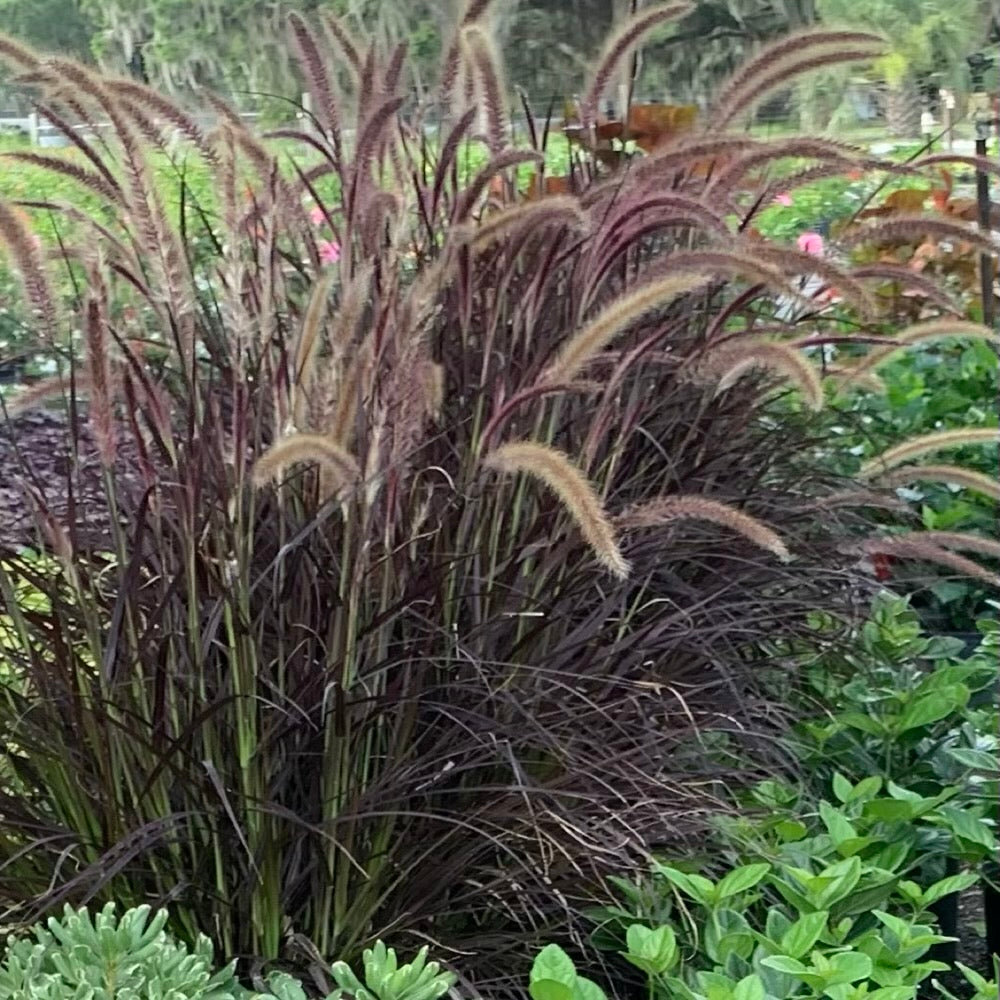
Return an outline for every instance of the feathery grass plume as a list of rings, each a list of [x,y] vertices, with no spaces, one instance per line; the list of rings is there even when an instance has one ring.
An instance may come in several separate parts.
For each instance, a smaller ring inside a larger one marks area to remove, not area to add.
[[[90,289],[85,306],[84,334],[85,338],[87,370],[91,389],[90,396],[89,419],[101,461],[105,468],[112,468],[117,452],[117,437],[113,409],[112,371],[107,333],[107,318],[104,313],[106,294],[98,267],[93,267],[89,273]]]
[[[885,40],[869,32],[853,31],[834,31],[820,29],[794,33],[765,46],[756,56],[735,72],[715,96],[715,110],[710,120],[712,127],[720,127],[732,121],[739,113],[758,101],[763,94],[771,91],[776,71],[782,81],[795,73],[797,69],[786,75],[785,68],[790,65],[798,67],[805,61],[807,69],[811,60],[829,55],[830,51],[839,48],[853,52],[860,50],[875,57],[885,50]]]
[[[659,192],[663,187],[664,176],[670,176],[674,173],[695,170],[704,171],[709,163],[714,170],[734,157],[745,154],[760,146],[761,142],[747,135],[741,134],[736,135],[723,133],[709,137],[699,134],[695,138],[683,133],[673,142],[668,142],[634,164],[630,171],[638,197]],[[621,184],[620,178],[611,177],[594,187],[590,197],[616,196],[620,192]]]
[[[71,380],[68,375],[55,375],[40,380],[19,390],[16,394],[3,402],[3,411],[9,417],[14,417],[31,410],[52,400],[66,397],[70,390]],[[76,395],[89,395],[92,387],[88,376],[82,372],[77,372],[72,379],[72,387]]]
[[[128,78],[114,78],[107,82],[109,90],[114,94],[128,99],[131,104],[143,108],[160,117],[175,128],[197,149],[199,153],[210,164],[217,165],[217,154],[206,134],[192,117],[170,100],[151,87]]]
[[[482,105],[486,114],[488,143],[492,154],[497,155],[507,146],[509,139],[509,128],[506,87],[501,74],[501,63],[490,35],[476,23],[463,28],[462,42],[474,69],[482,96]]]
[[[586,128],[595,124],[600,99],[621,63],[649,32],[670,20],[675,20],[687,15],[693,8],[689,2],[663,4],[639,11],[626,21],[609,37],[597,62],[597,68],[580,104],[580,117],[582,125]]]
[[[625,579],[629,572],[629,565],[621,553],[614,530],[598,495],[586,478],[564,453],[550,446],[534,442],[523,441],[504,444],[488,454],[484,460],[485,467],[507,474],[526,474],[541,481],[557,495],[601,564],[617,577]]]
[[[455,86],[462,68],[463,34],[464,29],[479,22],[486,13],[493,0],[470,0],[456,32],[449,45],[444,58],[439,86],[440,99],[443,112],[445,116],[450,114],[454,97]]]
[[[767,75],[759,77],[754,81],[753,89],[746,89],[732,104],[720,109],[714,120],[709,122],[708,126],[727,127],[737,118],[748,115],[759,105],[777,92],[787,87],[790,81],[829,66],[871,61],[884,54],[886,47],[884,42],[870,45],[860,45],[852,48],[832,47],[827,48],[815,47],[809,51],[790,55],[775,63]]]
[[[320,17],[326,36],[343,55],[354,79],[358,79],[361,69],[361,58],[359,54],[359,48],[338,18],[328,11],[322,11]]]
[[[883,474],[871,477],[879,484],[888,487],[897,487],[919,482],[928,482],[959,486],[1000,501],[1000,483],[994,478],[982,473],[959,466],[940,464],[936,465],[904,466],[890,470]]]
[[[108,201],[117,202],[121,194],[120,186],[115,182],[114,186],[110,185],[103,175],[65,158],[52,155],[25,151],[13,151],[0,154],[3,158],[31,165],[68,178],[92,190]]]
[[[718,379],[717,393],[721,393],[730,388],[744,375],[758,368],[767,369],[781,376],[799,389],[810,409],[817,411],[823,408],[824,400],[821,376],[816,366],[794,348],[775,342],[748,339],[743,341],[728,341],[715,348],[711,348],[696,362],[695,371],[696,377],[710,376]]]
[[[1000,165],[992,158],[946,152],[921,157],[909,163],[909,167],[915,171],[927,167],[939,165],[960,164],[976,171],[1000,177]]]
[[[862,549],[870,555],[884,554],[900,558],[933,563],[952,570],[962,576],[981,580],[1000,589],[1000,576],[970,559],[956,554],[941,546],[920,537],[924,532],[915,532],[904,536],[884,536],[877,539],[871,539],[863,543]]]
[[[851,368],[855,376],[861,376],[871,372],[909,347],[926,342],[955,337],[977,339],[1000,343],[1000,334],[981,324],[957,319],[943,319],[914,324],[891,336],[898,344],[871,351]]]
[[[33,70],[37,69],[41,61],[39,56],[28,47],[23,45],[7,35],[0,34],[0,61],[22,70]]]
[[[712,250],[682,251],[665,256],[661,266],[654,266],[654,272],[662,272],[666,274],[695,273],[715,279],[723,277],[742,278],[756,284],[763,285],[782,294],[799,298],[799,294],[782,271],[756,258],[755,252],[748,247],[740,251]]]
[[[881,218],[870,224],[860,224],[845,231],[838,236],[838,244],[846,248],[865,244],[874,245],[884,242],[893,242],[900,239],[925,239],[950,240],[967,243],[987,254],[997,254],[1000,250],[1000,243],[979,231],[971,225],[936,216],[921,214],[901,214]]]
[[[297,429],[304,429],[307,424],[307,410],[317,357],[321,344],[320,334],[327,311],[330,294],[336,279],[336,272],[331,270],[324,273],[313,287],[304,316],[301,333],[295,350],[292,387],[293,395],[293,418]]]
[[[487,164],[478,172],[468,185],[462,196],[457,202],[452,221],[457,222],[465,220],[479,203],[491,180],[497,175],[513,167],[528,163],[541,164],[544,160],[541,154],[533,150],[507,149],[491,157]]]
[[[996,443],[1000,442],[1000,431],[996,428],[958,428],[950,430],[936,432],[911,439],[889,449],[878,456],[864,463],[860,471],[861,478],[871,478],[878,475],[913,458],[936,451],[969,445]]]
[[[609,215],[603,227],[608,235],[615,233],[635,217],[642,216],[664,209],[669,211],[666,221],[671,225],[693,226],[724,237],[731,237],[731,232],[724,218],[714,210],[694,197],[678,192],[669,192],[648,197],[640,196],[629,200],[617,214]]]
[[[973,552],[1000,560],[1000,541],[965,532],[956,532],[932,530],[923,530],[906,534],[892,536],[899,540],[922,540],[946,549],[969,552]]]
[[[37,107],[38,113],[57,129],[59,133],[81,152],[101,175],[110,187],[120,192],[121,187],[117,179],[103,159],[93,147],[88,143],[79,130],[73,127],[71,123],[54,108],[44,103],[39,103]]]
[[[815,28],[790,33],[767,44],[751,59],[747,60],[731,74],[715,95],[716,104],[723,107],[733,100],[759,76],[767,74],[776,61],[815,45],[826,48],[832,45],[861,44],[873,43],[882,41],[881,37],[865,31]]]
[[[828,259],[809,254],[797,249],[764,245],[760,246],[755,245],[750,252],[764,262],[775,265],[786,274],[815,275],[825,282],[827,288],[836,288],[839,295],[857,309],[865,319],[873,318],[878,311],[874,297],[854,275]]]
[[[708,283],[711,275],[703,274],[671,275],[645,284],[618,298],[565,343],[554,361],[545,372],[543,378],[544,382],[571,383],[587,363],[616,337],[652,311],[668,305],[680,297]]]
[[[962,308],[934,279],[909,268],[905,265],[888,262],[878,262],[857,267],[852,270],[852,277],[857,280],[878,280],[900,285],[902,295],[914,292],[953,315],[962,315]]]
[[[665,526],[679,520],[699,520],[711,522],[728,528],[744,537],[759,547],[771,552],[784,562],[790,561],[791,556],[786,544],[774,530],[759,520],[728,504],[698,495],[678,495],[662,497],[626,508],[615,519],[615,525],[625,530]]]
[[[313,112],[323,129],[330,137],[338,157],[340,146],[340,126],[336,97],[326,62],[311,28],[300,14],[293,11],[288,16],[288,22],[292,37],[307,84],[311,89],[314,97]]]
[[[460,244],[469,244],[477,253],[521,230],[536,230],[543,227],[562,226],[574,231],[586,231],[589,220],[575,196],[560,195],[533,202],[528,202],[512,206],[492,215],[477,225],[467,225],[456,228],[455,239]]]
[[[356,459],[346,449],[326,435],[311,433],[296,433],[281,439],[256,460],[254,467],[254,481],[257,486],[263,486],[281,476],[285,468],[294,464],[309,462],[321,465],[334,476],[338,488],[343,488],[357,482],[360,476],[360,468]]]
[[[0,200],[0,241],[6,248],[21,282],[26,299],[40,321],[42,339],[50,341],[55,337],[57,325],[57,307],[51,288],[42,249],[21,211],[8,203]]]
[[[779,140],[769,140],[742,154],[735,157],[715,174],[707,186],[706,195],[716,191],[728,193],[736,189],[738,182],[754,169],[763,166],[771,166],[778,160],[789,158],[813,159],[832,163],[844,169],[857,165],[865,156],[865,152],[857,146],[823,138],[807,136],[793,136]]]
[[[890,510],[904,515],[910,513],[910,509],[906,503],[897,497],[871,490],[857,489],[850,489],[835,492],[812,500],[800,508],[806,510],[817,510],[834,509],[840,507],[854,508],[869,507]]]
[[[395,45],[388,61],[384,76],[383,90],[387,94],[392,94],[397,91],[406,63],[406,58],[409,51],[409,44],[406,40]]]
[[[350,442],[354,432],[358,406],[370,397],[375,367],[375,362],[371,337],[356,351],[344,376],[336,385],[336,398],[327,430],[329,438],[343,446]]]

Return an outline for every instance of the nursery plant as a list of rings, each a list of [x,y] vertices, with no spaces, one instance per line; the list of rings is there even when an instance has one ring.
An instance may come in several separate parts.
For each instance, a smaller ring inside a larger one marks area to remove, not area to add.
[[[860,32],[810,33],[780,42],[738,72],[704,122],[610,168],[592,161],[559,196],[520,198],[514,171],[540,160],[545,130],[533,121],[529,147],[511,148],[503,71],[475,0],[446,48],[438,106],[449,120],[439,143],[427,140],[418,113],[402,116],[407,53],[352,38],[337,21],[290,24],[316,116],[307,132],[280,135],[305,151],[291,171],[219,100],[220,125],[210,134],[154,91],[2,40],[0,52],[87,161],[67,169],[109,208],[105,214],[67,203],[0,204],[0,237],[18,270],[25,309],[59,372],[4,402],[34,532],[6,523],[0,589],[12,683],[0,690],[0,747],[13,779],[0,790],[0,920],[29,922],[69,902],[170,905],[170,928],[188,943],[207,933],[221,954],[310,964],[355,959],[378,938],[434,940],[468,955],[468,973],[495,988],[511,981],[511,949],[536,947],[551,924],[576,925],[622,857],[678,838],[710,796],[696,762],[675,767],[672,752],[693,730],[746,713],[745,691],[769,641],[809,634],[815,609],[849,607],[865,582],[858,558],[874,543],[864,511],[872,496],[822,469],[812,413],[824,403],[820,374],[801,343],[827,303],[803,299],[796,282],[817,269],[862,311],[877,309],[862,275],[750,236],[748,195],[770,163],[806,156],[825,166],[868,163],[861,151],[809,138],[767,144],[740,131],[741,117],[802,70],[876,54],[881,41]],[[150,170],[170,128],[213,179],[211,205],[187,188],[170,214]],[[588,128],[611,77],[647,31],[685,10],[672,4],[645,9],[613,35],[579,106]],[[65,214],[78,232],[58,253],[83,279],[68,311],[52,295],[53,263],[19,210]],[[29,412],[55,398],[66,407],[64,459],[28,452]],[[903,536],[894,551],[992,580],[990,572],[940,540]],[[106,145],[97,146],[69,125],[98,115],[113,125]],[[485,147],[486,166],[464,179],[455,160],[465,142]],[[968,439],[988,448],[994,439],[978,430],[910,446],[907,456]],[[989,250],[994,244],[958,222],[938,225]],[[796,323],[778,318],[777,297],[801,303]],[[24,546],[49,553],[60,572],[23,555]],[[18,603],[25,585],[43,597],[31,608]]]

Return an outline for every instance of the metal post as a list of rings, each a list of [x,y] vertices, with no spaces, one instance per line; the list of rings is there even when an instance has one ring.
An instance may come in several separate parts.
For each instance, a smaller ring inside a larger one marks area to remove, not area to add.
[[[992,124],[989,95],[985,91],[983,73],[993,62],[992,58],[977,53],[967,59],[971,72],[973,88],[971,100],[975,131],[975,154],[980,157],[985,157]],[[993,329],[995,325],[994,279],[996,266],[994,254],[981,253],[979,264],[983,324]],[[979,228],[987,234],[991,233],[991,206],[989,194],[989,177],[984,171],[976,169],[976,180]]]
[[[32,146],[39,146],[39,115],[35,110],[29,113],[28,123],[29,139]]]

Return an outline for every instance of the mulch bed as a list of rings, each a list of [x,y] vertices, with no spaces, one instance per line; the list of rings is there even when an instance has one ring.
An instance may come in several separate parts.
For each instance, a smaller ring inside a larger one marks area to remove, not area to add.
[[[75,443],[77,454],[73,455],[74,437],[68,416],[58,411],[36,410],[0,422],[0,552],[48,543],[39,535],[36,505],[30,496],[32,487],[43,500],[55,520],[69,531],[78,547],[99,546],[109,538],[108,508],[105,500],[101,467],[94,441],[85,420],[81,420]],[[116,465],[115,476],[122,484],[135,479],[135,465],[125,448]]]

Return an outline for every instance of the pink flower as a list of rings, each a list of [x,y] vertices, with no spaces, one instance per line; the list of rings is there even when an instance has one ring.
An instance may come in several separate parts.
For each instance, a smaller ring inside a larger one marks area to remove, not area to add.
[[[319,258],[322,264],[333,264],[339,261],[341,254],[341,249],[338,242],[327,240],[322,240],[318,241]]]
[[[777,204],[787,207],[792,206],[793,202],[791,196],[785,192],[781,192],[775,196],[774,201]]]
[[[797,244],[800,251],[813,255],[822,256],[824,252],[824,242],[822,236],[818,233],[811,231],[805,231],[798,238]]]
[[[315,225],[320,225],[324,223],[326,218],[324,211],[319,206],[315,206],[311,210],[309,214],[310,221]]]

